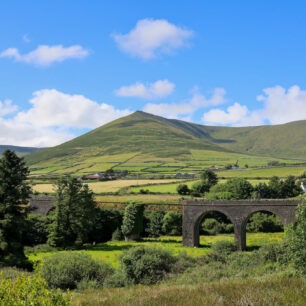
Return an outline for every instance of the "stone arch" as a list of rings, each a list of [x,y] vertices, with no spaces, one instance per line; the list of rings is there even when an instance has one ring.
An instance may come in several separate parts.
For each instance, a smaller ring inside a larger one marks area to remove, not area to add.
[[[221,208],[208,208],[203,210],[196,215],[194,219],[193,234],[193,240],[195,248],[200,246],[200,226],[203,221],[203,220],[208,213],[211,212],[217,212],[222,214],[228,218],[234,226],[234,221],[233,221],[231,216],[228,213],[228,212]]]
[[[201,218],[207,211],[218,211],[228,217],[234,226],[235,239],[239,250],[244,250],[246,247],[246,235],[245,226],[249,216],[253,213],[259,211],[268,211],[278,216],[282,220],[283,225],[294,224],[296,220],[296,207],[302,201],[298,200],[291,200],[275,199],[271,200],[266,199],[262,200],[226,200],[210,201],[206,200],[196,201],[183,201],[183,244],[186,246],[194,247],[199,245],[199,234],[198,229]]]
[[[275,209],[275,207],[269,208],[264,207],[262,208],[258,208],[250,209],[247,216],[245,218],[243,223],[243,227],[246,228],[247,223],[250,218],[254,213],[259,212],[267,212],[273,214],[279,218],[282,223],[283,226],[285,226],[289,223],[287,222],[287,218],[286,214],[285,216],[278,210],[280,209]],[[290,223],[292,223],[291,221]]]

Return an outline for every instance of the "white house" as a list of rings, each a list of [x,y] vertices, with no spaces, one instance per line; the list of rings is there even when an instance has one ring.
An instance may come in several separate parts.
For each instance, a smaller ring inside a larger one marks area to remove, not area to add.
[[[305,194],[306,192],[306,184],[303,182],[301,182],[301,187],[303,190]]]

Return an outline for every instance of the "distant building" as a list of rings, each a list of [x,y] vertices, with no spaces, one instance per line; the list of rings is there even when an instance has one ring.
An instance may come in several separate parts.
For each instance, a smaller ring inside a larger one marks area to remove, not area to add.
[[[209,170],[214,171],[216,171],[220,169],[213,166],[209,168]]]
[[[175,178],[193,178],[196,176],[194,174],[184,173],[177,173],[175,176]]]
[[[92,174],[84,176],[85,179],[103,179],[103,173],[95,173],[97,174]]]
[[[306,192],[306,184],[303,182],[301,182],[301,187],[303,190],[305,194]]]

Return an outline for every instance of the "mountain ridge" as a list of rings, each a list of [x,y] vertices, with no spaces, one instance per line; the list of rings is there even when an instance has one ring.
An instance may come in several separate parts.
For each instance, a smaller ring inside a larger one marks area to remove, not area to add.
[[[298,159],[306,159],[306,139],[305,135],[306,127],[306,120],[302,120],[274,126],[267,125],[251,127],[231,127],[207,126],[174,119],[168,119],[140,111],[136,111],[128,116],[117,119],[58,146],[30,154],[25,158],[30,165],[50,159],[54,159],[66,156],[79,154],[82,150],[85,156],[92,149],[94,155],[110,155],[137,152],[141,154],[150,154],[159,157],[173,157],[178,159],[186,157],[190,154],[190,149],[242,153],[246,154]]]

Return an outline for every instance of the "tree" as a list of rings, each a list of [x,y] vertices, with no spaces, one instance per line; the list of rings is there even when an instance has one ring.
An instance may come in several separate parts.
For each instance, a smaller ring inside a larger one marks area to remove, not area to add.
[[[253,191],[254,190],[253,187],[250,182],[243,178],[234,178],[229,180],[226,182],[227,188],[226,192],[227,191],[232,193],[232,199],[238,199],[236,200],[242,199],[246,199],[250,198]]]
[[[192,186],[192,195],[197,196],[205,193],[209,191],[210,189],[210,184],[206,181],[197,181],[199,182],[195,182]]]
[[[82,244],[88,241],[88,236],[91,231],[92,230],[95,218],[96,206],[93,193],[88,187],[88,185],[83,185],[80,181],[75,178],[63,178],[57,182],[56,201],[56,208],[53,223],[52,221],[48,242],[52,246],[64,247],[78,244]]]
[[[23,158],[19,158],[13,151],[6,150],[0,160],[0,261],[6,265],[27,266],[27,259],[24,254],[23,235],[26,226],[27,210],[22,205],[27,204],[30,196],[30,187],[26,181],[29,171],[25,164]]]
[[[186,184],[180,184],[177,186],[177,190],[178,194],[184,195],[188,195],[190,192],[190,190]]]
[[[154,211],[150,213],[148,217],[149,220],[148,225],[146,229],[146,231],[149,235],[151,237],[160,237],[158,236],[162,235],[162,228],[164,213],[160,211]]]
[[[213,171],[208,169],[201,172],[200,177],[202,181],[207,183],[210,187],[217,184],[218,182],[218,178],[215,172],[213,172]]]
[[[133,203],[135,204],[130,204],[126,207],[123,219],[122,228],[121,228],[126,240],[136,240],[140,238],[140,234],[143,230],[143,219],[144,205],[142,204],[137,204]]]
[[[167,212],[163,219],[163,224],[162,229],[165,234],[173,236],[180,235],[182,234],[182,214],[179,212],[174,211],[171,211]]]

